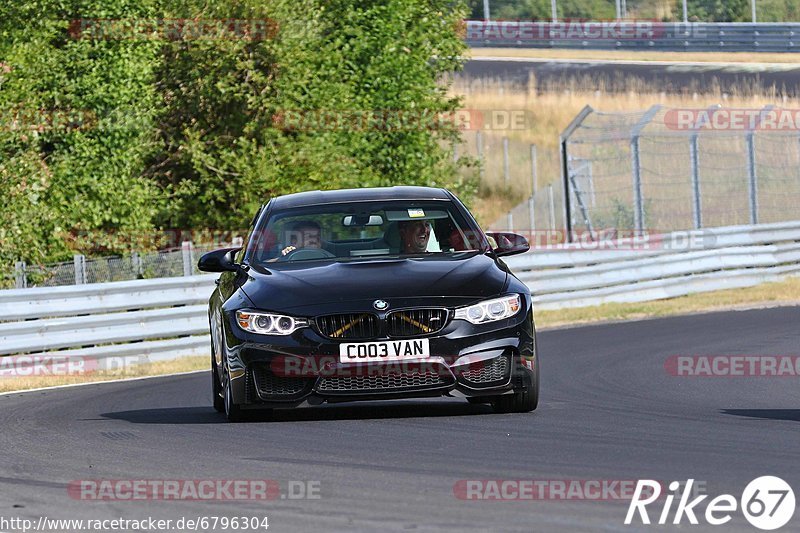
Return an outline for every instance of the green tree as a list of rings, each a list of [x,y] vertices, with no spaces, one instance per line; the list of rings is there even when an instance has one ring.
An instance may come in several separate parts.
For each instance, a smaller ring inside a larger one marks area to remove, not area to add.
[[[164,211],[161,220],[165,225],[235,227],[270,196],[310,189],[416,184],[449,186],[468,196],[475,189],[472,182],[459,180],[446,147],[458,138],[458,132],[445,126],[395,129],[348,127],[348,119],[342,127],[328,127],[314,118],[325,115],[350,116],[366,113],[432,116],[457,110],[458,100],[448,97],[441,79],[459,67],[464,46],[457,30],[465,12],[442,0],[359,1],[355,0],[278,0],[267,5],[261,2],[241,2],[235,16],[272,19],[279,28],[273,40],[176,44],[169,46],[160,76],[165,107],[160,119],[165,152],[153,166],[153,177],[169,191],[179,208]],[[289,127],[278,118],[289,115],[305,117],[303,127]]]
[[[124,233],[151,229],[159,194],[157,187],[141,175],[156,141],[148,116],[152,114],[155,98],[153,69],[158,57],[156,44],[90,39],[69,31],[70,21],[88,16],[96,18],[144,17],[154,12],[151,1],[119,0],[112,6],[93,0],[29,0],[0,5],[1,56],[5,64],[0,97],[3,125],[0,129],[0,196],[8,200],[10,209],[3,209],[0,236],[0,261],[6,264],[17,258],[31,262],[50,261],[68,256],[72,248],[124,250]],[[106,116],[136,115],[146,122],[134,128],[108,126]],[[91,232],[92,238],[74,240],[84,232]]]

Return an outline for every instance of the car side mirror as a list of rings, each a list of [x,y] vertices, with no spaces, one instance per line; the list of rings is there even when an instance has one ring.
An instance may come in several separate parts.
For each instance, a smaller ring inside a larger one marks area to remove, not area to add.
[[[199,258],[198,265],[199,270],[206,272],[228,272],[226,271],[237,272],[240,270],[241,266],[234,263],[233,256],[241,248],[223,248],[206,253]]]
[[[494,241],[493,246],[493,253],[498,257],[513,255],[529,251],[530,246],[526,238],[517,234],[509,232],[487,232],[486,234],[490,242]]]

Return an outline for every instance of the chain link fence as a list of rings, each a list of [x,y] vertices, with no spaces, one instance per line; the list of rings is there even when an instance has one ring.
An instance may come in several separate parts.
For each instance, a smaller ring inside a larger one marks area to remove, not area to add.
[[[568,215],[570,228],[591,230],[608,228],[668,231],[798,220],[800,193],[800,111],[768,107],[761,109],[669,109],[656,106],[646,111],[627,113],[600,113],[587,106],[562,136],[562,155],[565,163],[564,186],[569,192]]]
[[[27,265],[23,262],[16,262],[13,272],[5,271],[0,279],[3,288],[50,287],[81,284],[196,275],[201,273],[197,268],[197,260],[203,253],[231,245],[227,243],[195,245],[191,241],[187,241],[179,248],[173,248],[150,253],[133,253],[127,256],[117,256],[89,259],[82,255],[75,255],[73,261],[42,265]]]

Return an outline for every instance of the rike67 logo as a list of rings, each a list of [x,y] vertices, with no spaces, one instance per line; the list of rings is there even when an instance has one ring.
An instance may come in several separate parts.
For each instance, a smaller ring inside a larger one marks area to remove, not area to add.
[[[668,485],[669,492],[663,500],[663,504],[656,523],[660,525],[671,524],[680,525],[685,518],[692,525],[699,524],[698,515],[711,525],[724,525],[733,520],[733,515],[739,507],[746,520],[753,526],[762,530],[775,530],[787,524],[794,514],[796,502],[794,493],[790,485],[780,478],[772,476],[763,476],[753,480],[747,485],[738,501],[732,494],[722,494],[708,501],[703,514],[697,507],[709,496],[703,494],[691,500],[694,479],[690,479],[684,484],[674,481]],[[643,525],[652,523],[647,507],[661,498],[662,485],[656,480],[638,480],[624,523],[630,525],[635,522],[636,514]],[[678,501],[673,514],[672,507],[677,496]],[[678,493],[683,486],[682,493]]]

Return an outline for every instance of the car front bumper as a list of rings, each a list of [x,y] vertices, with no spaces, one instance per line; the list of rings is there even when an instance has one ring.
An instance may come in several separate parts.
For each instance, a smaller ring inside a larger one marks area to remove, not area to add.
[[[339,342],[322,336],[312,328],[303,328],[288,336],[266,336],[249,333],[241,329],[231,320],[226,320],[225,355],[229,365],[234,402],[245,408],[288,408],[332,402],[441,396],[473,397],[494,396],[511,392],[517,388],[523,373],[532,371],[537,364],[532,309],[528,306],[527,312],[505,320],[483,325],[474,325],[462,320],[453,320],[437,335],[429,337],[430,358],[361,364],[339,362]]]

